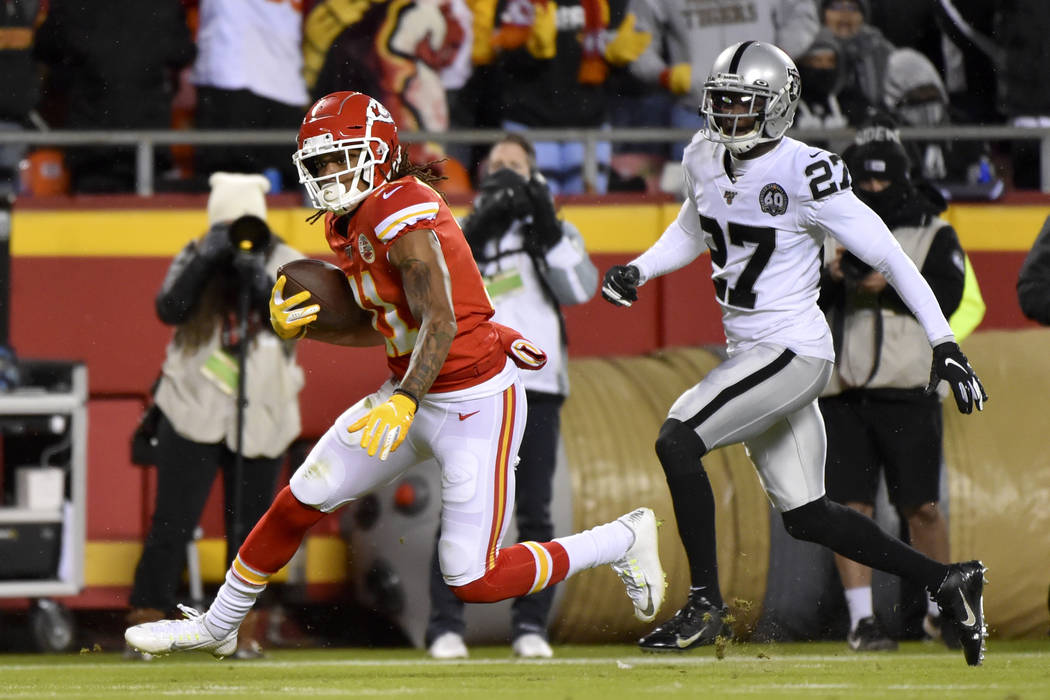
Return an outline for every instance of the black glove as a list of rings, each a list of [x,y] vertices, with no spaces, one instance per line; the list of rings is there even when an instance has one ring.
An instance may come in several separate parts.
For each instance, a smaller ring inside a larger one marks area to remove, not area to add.
[[[984,404],[988,397],[979,379],[970,365],[966,357],[955,342],[944,342],[933,348],[933,359],[929,384],[926,389],[927,394],[935,392],[941,379],[948,382],[960,412],[966,414],[971,414],[975,403],[978,410],[983,410]]]
[[[602,297],[611,303],[623,306],[631,306],[637,299],[637,287],[640,277],[638,269],[632,265],[616,266],[609,269],[605,275],[602,287]]]
[[[542,257],[561,240],[563,234],[562,227],[555,212],[554,203],[549,190],[542,176],[534,175],[528,182],[526,186],[526,193],[529,199],[532,217],[532,222],[526,240],[526,248]]]
[[[464,233],[476,257],[487,241],[498,238],[504,234],[515,219],[523,218],[531,213],[531,206],[526,190],[526,180],[514,171],[507,169],[502,169],[485,177],[479,185],[479,194],[475,201],[473,210],[464,223]]]

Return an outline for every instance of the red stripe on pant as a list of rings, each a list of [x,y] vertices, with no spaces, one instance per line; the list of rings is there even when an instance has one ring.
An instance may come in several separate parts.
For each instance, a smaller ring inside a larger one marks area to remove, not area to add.
[[[297,500],[287,486],[278,493],[270,507],[248,535],[238,552],[241,561],[255,570],[264,574],[271,575],[281,569],[293,556],[310,528],[326,514],[303,504]]]
[[[517,544],[499,550],[494,567],[488,570],[483,577],[462,586],[449,586],[454,594],[464,602],[477,603],[489,603],[522,596],[530,592],[536,580],[536,561],[532,551],[522,544]],[[551,574],[545,588],[564,580],[569,570],[569,560],[566,550],[557,542],[538,543],[549,553],[553,561]]]

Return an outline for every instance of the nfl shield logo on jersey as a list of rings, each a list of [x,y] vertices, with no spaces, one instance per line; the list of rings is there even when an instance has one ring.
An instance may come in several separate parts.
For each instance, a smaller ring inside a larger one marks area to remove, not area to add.
[[[367,263],[370,264],[374,262],[375,258],[375,252],[371,243],[364,234],[358,237],[358,247],[361,258]]]
[[[759,196],[759,202],[761,210],[773,216],[781,215],[786,212],[788,203],[788,197],[784,189],[779,184],[771,183],[764,186],[761,190]]]

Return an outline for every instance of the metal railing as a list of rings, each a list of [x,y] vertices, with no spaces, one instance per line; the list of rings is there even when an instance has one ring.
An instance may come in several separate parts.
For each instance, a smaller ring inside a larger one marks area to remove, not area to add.
[[[282,130],[232,131],[159,130],[153,131],[0,131],[0,145],[15,144],[30,146],[74,147],[93,146],[133,146],[136,151],[136,194],[147,197],[154,193],[154,149],[159,146],[186,145],[196,146],[265,145],[287,145],[290,154],[294,148],[296,132]],[[527,135],[534,141],[580,142],[585,146],[584,175],[586,181],[595,182],[598,170],[597,145],[601,142],[624,143],[687,143],[696,132],[689,129],[655,128],[617,128],[601,129],[545,128],[528,130]],[[901,140],[1039,141],[1041,192],[1050,193],[1050,129],[1006,126],[957,126],[900,128]],[[488,144],[497,141],[505,132],[499,129],[468,129],[443,132],[402,132],[398,135],[403,143],[433,142],[440,144]],[[845,128],[829,130],[800,129],[789,131],[790,136],[806,141],[837,142],[853,140],[854,129]]]

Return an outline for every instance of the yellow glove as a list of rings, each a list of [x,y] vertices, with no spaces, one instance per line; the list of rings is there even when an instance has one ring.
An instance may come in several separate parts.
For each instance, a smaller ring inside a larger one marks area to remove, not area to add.
[[[606,46],[604,52],[605,59],[612,65],[623,66],[635,61],[646,49],[651,41],[651,33],[635,30],[636,16],[632,13],[628,13],[617,30],[616,34]]]
[[[286,340],[302,337],[306,332],[306,325],[316,320],[320,307],[317,303],[299,309],[294,308],[310,299],[310,292],[305,290],[287,299],[283,299],[283,291],[287,280],[285,276],[281,274],[276,281],[273,287],[269,304],[271,324],[276,334],[281,338]]]
[[[683,95],[689,93],[691,86],[691,66],[687,63],[681,63],[673,65],[669,68],[664,70],[660,77],[660,81],[663,86],[675,95]]]
[[[396,390],[387,401],[377,406],[346,429],[351,433],[363,428],[360,445],[367,448],[368,456],[374,456],[382,443],[382,449],[379,458],[384,461],[404,440],[411,425],[419,402],[402,390]]]
[[[534,58],[543,60],[552,58],[556,55],[557,23],[556,17],[557,9],[557,4],[552,0],[535,5],[535,17],[531,31],[526,42],[526,48]]]

